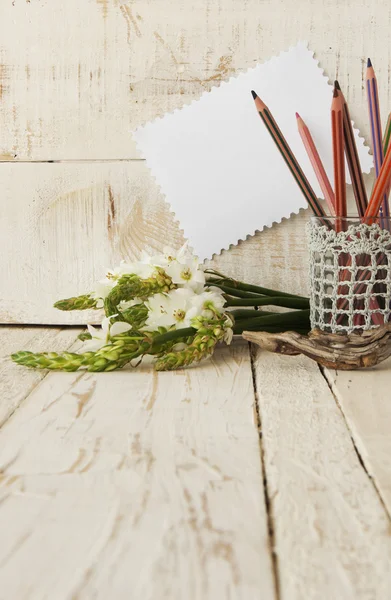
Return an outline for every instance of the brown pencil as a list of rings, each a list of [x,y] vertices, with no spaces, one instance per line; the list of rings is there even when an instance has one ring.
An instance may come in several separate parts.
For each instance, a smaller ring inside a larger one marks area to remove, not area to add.
[[[351,120],[347,103],[339,85],[338,81],[335,81],[335,87],[337,90],[343,101],[343,123],[345,150],[346,157],[352,183],[355,199],[359,216],[363,217],[367,207],[367,196],[358,154]]]
[[[292,151],[268,108],[257,95],[253,90],[252,95],[254,99],[256,108],[266,127],[269,132],[289,169],[315,215],[322,217],[325,213],[314,191],[310,185],[306,177]]]
[[[335,191],[335,209],[337,217],[346,218],[347,214],[346,195],[345,167],[343,129],[343,99],[338,93],[337,87],[334,91],[331,109],[333,154]],[[336,230],[340,232],[343,228],[342,221],[336,219]]]

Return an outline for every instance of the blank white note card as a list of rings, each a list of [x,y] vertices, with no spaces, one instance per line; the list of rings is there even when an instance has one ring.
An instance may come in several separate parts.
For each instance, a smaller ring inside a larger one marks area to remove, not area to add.
[[[177,218],[190,245],[201,260],[208,258],[258,230],[271,225],[307,206],[305,200],[255,108],[251,93],[252,88],[268,106],[318,196],[323,197],[297,129],[295,113],[299,113],[309,127],[331,182],[333,178],[330,114],[332,88],[304,41],[294,47],[207,92],[198,100],[139,128],[133,134],[139,149]],[[372,159],[363,140],[355,129],[356,141],[362,169],[368,174],[372,166]]]

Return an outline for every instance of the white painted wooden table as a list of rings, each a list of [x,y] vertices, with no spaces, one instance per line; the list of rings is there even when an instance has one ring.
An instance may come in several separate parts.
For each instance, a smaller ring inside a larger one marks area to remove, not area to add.
[[[370,371],[357,373],[323,372],[306,358],[280,357],[258,351],[239,340],[230,347],[221,347],[211,360],[196,368],[158,375],[149,366],[106,374],[44,373],[26,370],[4,359],[0,365],[4,389],[0,402],[0,600],[39,599],[216,599],[388,599],[391,586],[391,545],[390,524],[391,494],[391,412],[389,400],[390,361]],[[3,327],[1,349],[14,350],[26,346],[36,349],[69,347],[75,336],[75,329]]]
[[[142,250],[159,251],[167,242],[179,246],[182,232],[132,144],[130,129],[199,97],[204,91],[305,38],[331,81],[337,76],[350,104],[350,113],[368,140],[369,134],[363,80],[366,57],[370,56],[377,68],[383,121],[391,108],[390,51],[391,4],[386,0],[194,0],[0,0],[0,354],[0,600],[270,600],[388,600],[391,595],[391,446],[390,361],[368,372],[344,373],[324,372],[305,358],[286,358],[265,354],[241,341],[219,349],[211,361],[181,372],[155,374],[150,367],[107,374],[35,373],[12,364],[6,356],[17,349],[69,349],[79,330],[63,326],[82,325],[80,314],[65,314],[50,308],[56,299],[83,292],[120,258],[136,259]],[[304,226],[308,215],[303,212],[215,257],[214,266],[242,279],[300,294],[307,290]]]

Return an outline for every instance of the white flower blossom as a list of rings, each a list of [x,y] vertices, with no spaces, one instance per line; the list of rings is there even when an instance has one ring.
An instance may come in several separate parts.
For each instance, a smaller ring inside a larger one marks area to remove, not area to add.
[[[183,258],[180,260],[172,260],[165,268],[166,273],[171,277],[173,283],[179,286],[192,289],[199,293],[203,290],[205,283],[205,275],[196,257],[192,257],[190,258]]]
[[[121,300],[117,308],[122,312],[135,305],[143,303],[143,302],[144,301],[139,298],[134,298],[128,301],[122,300]]]
[[[97,300],[96,304],[97,308],[103,308],[104,304],[104,300],[109,294],[113,288],[116,284],[116,280],[112,279],[105,278],[105,279],[98,281],[95,285],[95,290],[91,293],[91,297]]]
[[[182,288],[178,288],[166,294],[159,293],[150,297],[146,303],[149,310],[148,317],[144,328],[149,331],[154,331],[161,327],[169,328],[173,326],[177,329],[183,328],[191,326],[191,319],[193,315],[187,315],[192,308],[192,301],[195,296],[193,290]]]
[[[130,330],[132,325],[124,322],[116,322],[111,325],[111,317],[105,317],[102,321],[100,330],[91,325],[87,325],[88,330],[91,335],[91,339],[84,342],[82,349],[82,352],[95,352],[106,345],[110,343],[110,338]]]
[[[203,290],[205,283],[205,277],[202,266],[196,257],[189,251],[187,242],[176,253],[171,247],[165,247],[162,255],[153,256],[149,258],[151,263],[164,268],[165,272],[170,276],[174,284],[178,286],[193,289],[199,293]]]
[[[162,254],[151,256],[144,254],[142,258],[142,262],[157,267],[163,268],[177,286],[190,288],[200,292],[203,288],[205,284],[205,277],[202,266],[189,250],[186,242],[177,252],[173,249],[169,247],[165,247]]]
[[[225,331],[223,341],[228,345],[230,345],[232,341],[233,337],[233,329],[231,328],[227,328]]]
[[[211,287],[199,294],[195,294],[192,300],[192,307],[189,313],[189,317],[193,318],[201,315],[206,318],[212,318],[215,311],[221,314],[224,312],[225,298],[223,297],[223,293],[218,287]]]
[[[225,327],[225,331],[223,339],[226,344],[230,345],[232,341],[234,333],[233,332],[233,326],[234,322],[232,317],[227,313],[226,312]]]
[[[165,247],[162,254],[154,255],[151,256],[144,252],[142,255],[141,260],[144,264],[151,265],[165,269],[171,262],[171,261],[176,259],[176,254],[174,250],[168,247]]]
[[[123,275],[128,274],[133,274],[143,279],[147,279],[153,275],[156,270],[154,265],[142,259],[140,261],[132,263],[126,263],[125,261],[121,261],[120,265],[112,270],[111,274],[117,279]]]
[[[90,297],[97,299],[96,304],[97,308],[103,308],[104,304],[103,300],[106,298],[117,283],[118,279],[123,275],[128,274],[133,274],[143,279],[146,279],[152,276],[156,270],[154,265],[142,262],[128,263],[121,261],[120,265],[112,269],[108,269],[106,273],[106,277],[95,284],[95,288]]]
[[[187,242],[176,252],[171,246],[165,246],[162,253],[157,255],[151,256],[148,255],[144,252],[142,256],[142,261],[151,264],[158,266],[165,267],[175,260],[181,262],[190,258],[192,258],[192,254],[188,248],[188,244]]]

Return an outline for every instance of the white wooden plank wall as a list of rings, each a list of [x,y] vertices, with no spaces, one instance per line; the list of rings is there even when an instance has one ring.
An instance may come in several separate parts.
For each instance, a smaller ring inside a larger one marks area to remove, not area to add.
[[[0,159],[0,183],[2,208],[0,269],[5,276],[0,285],[0,322],[62,323],[83,322],[90,315],[58,315],[50,307],[55,298],[83,291],[113,261],[124,255],[137,255],[141,245],[157,248],[168,240],[177,245],[182,236],[149,175],[139,162],[129,131],[144,122],[191,101],[220,82],[305,38],[331,80],[337,75],[351,105],[351,113],[366,136],[369,132],[363,82],[365,58],[370,54],[379,77],[382,115],[385,120],[390,106],[390,48],[386,42],[391,21],[389,1],[381,0],[374,4],[366,0],[300,0],[294,3],[284,0],[200,0],[191,3],[184,0],[66,0],[3,0],[0,5]],[[218,258],[216,263],[250,279],[296,291],[306,290],[304,219],[293,224],[284,222],[272,231],[242,243],[236,250]],[[25,161],[42,161],[46,164],[23,165]],[[57,166],[44,162],[61,161]],[[71,165],[66,161],[82,161]]]
[[[65,313],[51,308],[55,300],[91,291],[94,282],[102,278],[107,268],[116,264],[123,258],[136,260],[144,250],[157,252],[169,243],[178,248],[183,242],[181,231],[150,176],[144,161],[109,162],[25,163],[21,164],[7,163],[0,165],[0,187],[2,191],[3,215],[0,225],[0,270],[1,274],[0,319],[3,323],[84,323],[97,317],[95,313]],[[305,217],[302,213],[274,229],[256,236],[218,257],[213,264],[233,276],[300,293],[307,288],[305,245]]]
[[[0,11],[0,45],[2,104],[0,123],[1,132],[0,149],[5,158],[18,160],[113,159],[138,157],[128,132],[141,123],[183,105],[230,76],[278,53],[301,39],[307,40],[331,79],[337,75],[352,105],[351,113],[367,136],[369,132],[363,88],[364,63],[369,54],[373,60],[380,83],[382,115],[385,119],[391,106],[389,80],[390,48],[387,44],[391,13],[388,0],[379,0],[375,3],[364,0],[299,0],[293,3],[286,0],[195,0],[70,0],[66,2],[43,0],[2,0]]]

